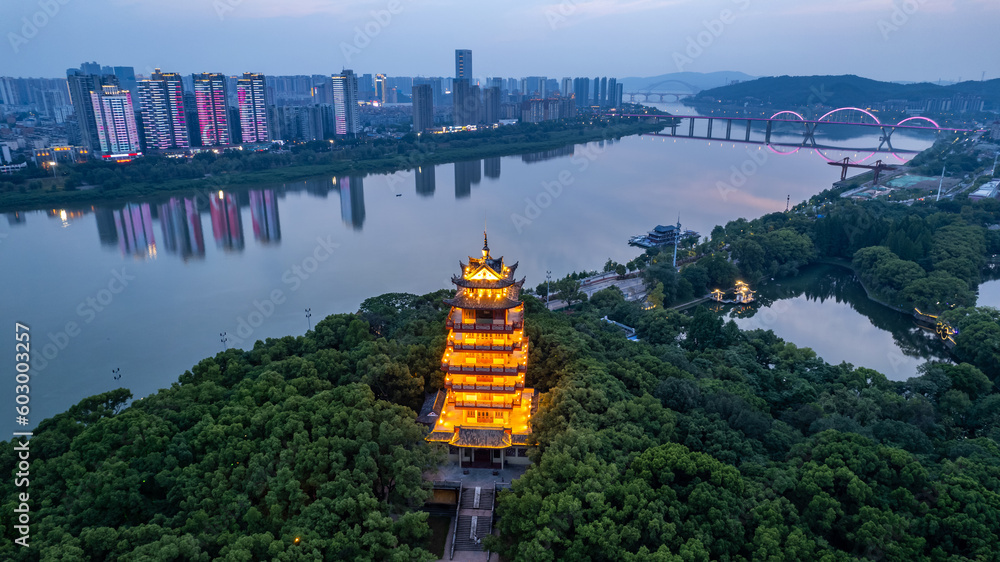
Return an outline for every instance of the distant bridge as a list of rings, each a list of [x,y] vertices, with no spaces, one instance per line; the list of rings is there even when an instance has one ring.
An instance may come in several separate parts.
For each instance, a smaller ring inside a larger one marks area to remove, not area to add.
[[[676,102],[683,97],[691,97],[702,91],[702,89],[689,83],[679,80],[669,79],[649,85],[641,91],[625,92],[624,95],[629,95],[629,102],[635,102],[637,96],[643,96],[643,102],[649,102],[652,96],[657,96],[660,102],[664,102],[664,96],[672,96]],[[677,85],[681,87],[687,91],[678,91]],[[664,91],[656,91],[663,86]],[[670,88],[664,87],[669,84]]]
[[[626,92],[623,94],[629,97],[629,102],[635,102],[637,96],[642,96],[642,102],[649,102],[651,97],[657,96],[660,103],[665,101],[665,96],[672,96],[676,102],[682,98],[694,96],[694,93],[686,92],[648,92]]]
[[[943,127],[930,118],[919,116],[906,118],[895,124],[882,123],[873,113],[860,108],[846,107],[833,110],[815,119],[807,119],[797,112],[786,110],[777,112],[769,118],[755,117],[720,117],[693,115],[607,114],[620,116],[654,118],[668,121],[669,134],[657,134],[656,136],[684,137],[768,145],[784,147],[809,148],[820,150],[829,149],[872,151],[867,157],[858,162],[863,162],[878,152],[904,153],[913,152],[894,148],[891,143],[892,134],[898,129],[923,131],[965,133],[977,132],[974,129]],[[815,138],[816,129],[821,125],[834,125],[876,128],[880,130],[879,142],[876,148],[854,149],[819,145]],[[772,138],[775,123],[779,125],[793,124],[802,126],[802,140],[797,143],[773,143]],[[859,113],[864,116],[855,121],[830,119],[839,112]],[[754,122],[764,124],[763,138],[751,142],[751,134]],[[713,127],[716,122],[725,123],[725,137],[713,136]],[[707,123],[706,135],[695,135],[695,124],[699,121]],[[733,138],[733,122],[738,122],[737,127],[744,129],[742,140]],[[678,133],[684,120],[688,120],[687,133]],[[871,120],[866,123],[865,117]]]

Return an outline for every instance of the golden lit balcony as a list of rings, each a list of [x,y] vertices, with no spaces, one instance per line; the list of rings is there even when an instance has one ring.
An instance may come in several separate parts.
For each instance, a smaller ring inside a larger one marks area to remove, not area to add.
[[[451,332],[446,345],[454,351],[513,351],[521,348],[526,341],[521,330],[506,334],[484,334],[473,332]]]
[[[468,310],[463,317],[463,310],[459,308],[453,308],[446,320],[446,327],[457,332],[498,332],[511,333],[515,330],[523,329],[523,305],[513,309],[506,311],[506,318],[481,319],[470,315]]]
[[[524,388],[524,374],[507,376],[475,375],[448,374],[445,381],[445,387],[453,391],[477,391],[497,393],[513,393]]]
[[[513,375],[526,372],[527,353],[528,349],[526,345],[524,348],[507,353],[476,353],[464,351],[447,351],[442,359],[441,369],[451,374],[496,374]]]

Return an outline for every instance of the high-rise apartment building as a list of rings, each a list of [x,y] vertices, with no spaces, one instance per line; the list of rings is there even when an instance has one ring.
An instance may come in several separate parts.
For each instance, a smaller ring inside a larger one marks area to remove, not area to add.
[[[501,96],[499,87],[491,87],[483,89],[483,109],[480,121],[489,124],[495,124],[499,122],[500,116],[500,100]]]
[[[193,87],[197,110],[199,134],[202,146],[225,146],[231,144],[232,140],[227,104],[228,91],[226,77],[219,73],[202,73],[193,75]]]
[[[184,93],[181,76],[176,73],[164,73],[157,67],[149,79],[137,82],[138,96],[144,130],[144,137],[147,149],[188,148],[190,144],[184,100]]]
[[[95,113],[90,94],[98,88],[101,80],[99,76],[85,73],[77,69],[68,69],[67,74],[67,83],[74,112],[76,116],[80,138],[79,143],[92,152],[97,151],[100,145],[97,137]]]
[[[246,143],[269,142],[271,138],[268,121],[266,80],[263,74],[255,73],[244,73],[237,83],[237,102],[242,142]]]
[[[473,99],[473,94],[472,87],[467,80],[455,80],[452,93],[453,97],[453,125],[458,126],[463,126],[475,123],[477,102]]]
[[[581,77],[574,80],[574,92],[576,100],[576,105],[579,107],[586,107],[590,105],[589,98],[590,100],[590,78]]]
[[[332,76],[334,94],[335,126],[335,135],[340,136],[356,136],[361,130],[358,112],[358,97],[357,78],[352,70],[343,70],[341,74]]]
[[[419,84],[413,86],[412,92],[413,122],[413,130],[417,133],[421,133],[434,127],[433,92],[431,84]]]
[[[139,137],[130,92],[126,90],[120,90],[116,85],[102,86],[100,91],[90,91],[91,100],[95,113],[96,132],[100,151],[106,154],[123,154],[138,153],[140,149]]]

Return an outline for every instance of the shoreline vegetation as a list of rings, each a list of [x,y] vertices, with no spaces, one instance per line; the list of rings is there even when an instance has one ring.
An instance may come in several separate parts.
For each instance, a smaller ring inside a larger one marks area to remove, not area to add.
[[[368,143],[353,141],[314,141],[273,153],[249,153],[230,149],[218,155],[204,152],[184,161],[150,154],[127,164],[95,162],[71,166],[64,177],[0,177],[0,211],[36,210],[58,206],[76,206],[121,202],[132,198],[174,195],[191,191],[249,187],[302,180],[310,177],[391,173],[432,165],[553,150],[571,145],[614,139],[661,130],[664,124],[653,119],[615,118],[581,120],[511,125],[488,131],[416,136],[411,133],[398,140],[379,139]],[[646,107],[651,116],[663,114]]]

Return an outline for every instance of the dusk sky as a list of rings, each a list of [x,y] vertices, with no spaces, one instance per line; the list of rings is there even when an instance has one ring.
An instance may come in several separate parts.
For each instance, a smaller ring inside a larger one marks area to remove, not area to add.
[[[137,73],[148,74],[155,67],[183,73],[214,71],[229,73],[252,71],[273,74],[329,74],[343,68],[394,75],[452,76],[455,48],[473,49],[474,76],[652,76],[681,70],[699,72],[732,70],[760,76],[773,75],[856,74],[877,79],[903,81],[962,80],[1000,77],[1000,1],[996,0],[650,0],[591,0],[478,2],[441,0],[412,1],[304,0],[37,0],[0,3],[0,23],[7,42],[0,58],[0,75],[63,77],[66,69],[87,61],[134,67]]]

